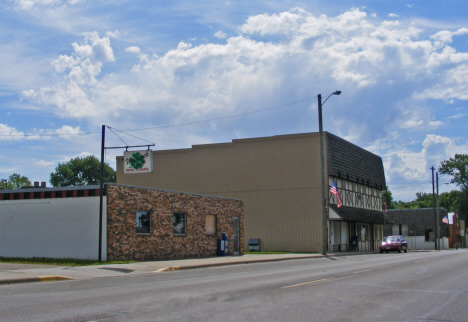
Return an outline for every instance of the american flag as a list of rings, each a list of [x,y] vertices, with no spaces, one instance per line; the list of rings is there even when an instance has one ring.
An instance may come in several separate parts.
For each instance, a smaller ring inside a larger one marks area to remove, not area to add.
[[[448,220],[448,215],[446,215],[442,220],[443,223],[448,224],[449,223]]]
[[[338,208],[342,206],[342,201],[339,192],[337,188],[337,184],[336,180],[335,180],[333,185],[330,190],[330,194],[331,193],[336,196],[337,200],[337,204],[336,202]]]

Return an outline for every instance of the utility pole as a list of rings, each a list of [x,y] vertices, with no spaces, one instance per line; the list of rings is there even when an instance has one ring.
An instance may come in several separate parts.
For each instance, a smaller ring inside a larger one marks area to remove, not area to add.
[[[436,230],[437,246],[437,250],[441,251],[440,250],[440,233],[439,222],[440,218],[439,205],[439,187],[438,172],[436,172],[436,185],[437,189],[436,204],[437,208],[436,215]]]
[[[327,200],[325,192],[326,188],[325,177],[324,150],[323,136],[322,119],[322,99],[321,94],[318,94],[318,107],[319,129],[320,153],[320,176],[321,182],[320,186],[321,194],[321,206],[322,232],[322,255],[326,255],[327,250],[328,236],[327,217],[327,213],[326,204]]]
[[[98,260],[102,262],[102,229],[103,209],[103,190],[104,182],[103,184],[104,172],[104,165],[105,143],[105,129],[106,125],[102,125],[102,134],[101,155],[100,180],[100,199],[99,220],[99,243]]]
[[[432,170],[432,181],[433,199],[433,210],[435,221],[435,227],[434,236],[436,236],[438,223],[436,211],[436,207],[435,192],[434,173],[434,171],[435,169],[433,165],[430,169]],[[437,236],[435,239],[435,250],[437,250]]]

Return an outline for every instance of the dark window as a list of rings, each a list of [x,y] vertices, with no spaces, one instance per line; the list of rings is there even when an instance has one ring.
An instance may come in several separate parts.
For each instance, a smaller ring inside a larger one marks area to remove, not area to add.
[[[400,235],[404,234],[402,232],[402,224],[399,224],[399,235]]]
[[[137,210],[136,213],[136,233],[139,234],[148,234],[150,233],[151,225],[151,218],[150,211],[145,211]]]
[[[434,241],[433,234],[433,230],[431,229],[425,229],[425,241]]]
[[[186,232],[186,214],[184,213],[173,213],[173,233],[176,234],[185,234]]]

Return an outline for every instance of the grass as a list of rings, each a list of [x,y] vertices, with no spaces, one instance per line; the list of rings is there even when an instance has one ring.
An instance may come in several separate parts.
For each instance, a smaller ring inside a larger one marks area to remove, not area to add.
[[[66,259],[44,258],[39,258],[35,257],[31,258],[22,258],[4,257],[0,257],[0,263],[6,263],[29,264],[39,264],[46,265],[69,266],[88,266],[92,265],[113,264],[122,264],[133,263],[137,261],[116,261],[110,262],[91,260]]]

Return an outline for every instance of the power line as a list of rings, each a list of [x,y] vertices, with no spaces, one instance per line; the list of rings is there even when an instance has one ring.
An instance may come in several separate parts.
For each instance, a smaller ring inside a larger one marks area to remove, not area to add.
[[[257,110],[239,114],[228,116],[197,121],[185,123],[176,124],[159,126],[130,130],[125,130],[129,132],[132,131],[140,131],[152,129],[166,128],[190,125],[198,124],[208,122],[234,118],[247,115],[261,112],[280,108],[300,103],[311,100],[316,98],[318,97],[311,97],[313,98],[309,98],[302,100],[286,104],[268,108],[262,109]]]
[[[142,131],[151,129],[166,128],[184,126],[216,121],[221,120],[233,118],[257,113],[270,110],[281,108],[297,104],[311,100],[318,97],[313,97],[277,106],[252,111],[233,115],[191,122],[176,124],[163,125],[159,126],[145,128],[135,129],[131,129],[123,131],[118,130],[116,131],[123,132]],[[56,134],[58,133],[50,134],[0,134],[0,137],[40,137],[73,136],[80,136],[96,134],[101,134],[101,132],[88,132],[86,133],[64,134]],[[126,133],[127,135],[131,134]]]

